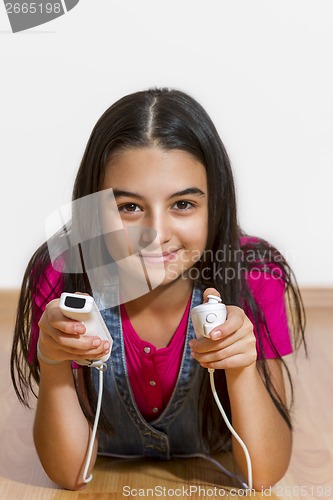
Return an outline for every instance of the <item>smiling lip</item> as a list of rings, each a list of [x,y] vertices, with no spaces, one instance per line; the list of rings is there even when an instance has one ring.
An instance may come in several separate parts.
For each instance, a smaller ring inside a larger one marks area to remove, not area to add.
[[[162,263],[167,262],[173,260],[176,256],[176,255],[178,251],[179,250],[172,252],[165,252],[158,254],[146,254],[143,252],[141,252],[141,255],[147,263]]]

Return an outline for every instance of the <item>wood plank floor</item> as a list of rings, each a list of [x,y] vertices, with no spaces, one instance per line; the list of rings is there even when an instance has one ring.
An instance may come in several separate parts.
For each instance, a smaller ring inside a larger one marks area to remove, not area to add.
[[[306,335],[309,353],[308,358],[306,358],[303,351],[298,352],[295,362],[289,362],[295,383],[294,428],[295,426],[293,453],[289,469],[285,477],[281,482],[281,491],[288,486],[295,486],[294,491],[297,492],[297,487],[303,486],[303,490],[312,493],[309,498],[333,498],[333,357],[333,307],[329,308],[308,308],[307,313],[307,324]],[[300,489],[297,498],[302,498]]]
[[[9,358],[14,318],[13,301],[11,296],[8,301],[4,299],[0,305],[0,338],[1,342],[0,359],[0,500],[42,500],[55,499],[88,500],[93,498],[102,499],[120,499],[146,496],[151,498],[176,496],[184,488],[181,498],[222,498],[222,485],[232,487],[232,483],[208,462],[200,459],[184,460],[159,463],[150,461],[132,462],[99,458],[95,467],[93,480],[86,489],[79,492],[62,491],[48,479],[41,466],[34,449],[32,438],[32,426],[34,411],[25,410],[18,402],[12,388],[9,373]],[[268,491],[263,494],[257,494],[256,498],[302,499],[306,498],[333,499],[333,398],[332,394],[333,368],[333,307],[307,309],[307,339],[310,357],[306,358],[302,350],[288,360],[295,381],[294,432],[294,442],[292,458],[287,474],[274,489],[275,493]],[[231,467],[226,457],[226,467]],[[214,486],[218,490],[214,496]],[[225,497],[232,495],[225,492]]]

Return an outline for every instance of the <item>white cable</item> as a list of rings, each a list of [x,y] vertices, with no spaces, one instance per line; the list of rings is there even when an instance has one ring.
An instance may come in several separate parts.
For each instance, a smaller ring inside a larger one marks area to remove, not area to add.
[[[103,373],[105,370],[106,364],[102,363],[98,366],[94,366],[99,372],[99,389],[98,396],[97,405],[94,423],[89,445],[88,450],[86,461],[83,473],[83,479],[84,483],[89,483],[92,479],[92,474],[88,477],[87,477],[89,466],[91,461],[94,444],[95,439],[97,430],[101,407],[103,388]]]
[[[228,428],[243,449],[245,456],[247,465],[248,479],[248,483],[246,486],[252,491],[252,466],[250,456],[247,448],[245,444],[240,437],[236,432],[231,425],[225,412],[218,397],[215,387],[214,376],[214,369],[208,369],[210,376],[210,383],[213,395],[217,405],[224,420]]]
[[[98,366],[94,366],[99,372],[99,388],[97,404],[95,418],[92,432],[89,444],[87,456],[83,474],[83,479],[84,483],[89,483],[92,479],[92,473],[88,478],[87,476],[89,467],[91,460],[95,438],[96,436],[101,407],[103,390],[103,373],[105,370],[105,364],[103,363]],[[214,375],[214,369],[208,369],[210,376],[210,383],[213,395],[220,412],[228,428],[243,449],[247,464],[248,480],[248,484],[241,483],[242,485],[252,490],[252,466],[249,453],[245,444],[236,432],[231,425],[219,399],[215,388]],[[237,476],[228,471],[220,464],[210,456],[202,455],[196,455],[209,460],[219,467],[222,471],[232,477],[239,479]]]

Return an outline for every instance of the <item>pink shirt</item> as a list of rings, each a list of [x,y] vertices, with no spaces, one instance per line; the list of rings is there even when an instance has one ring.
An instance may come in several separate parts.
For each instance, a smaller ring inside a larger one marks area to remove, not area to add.
[[[29,363],[33,365],[35,355],[37,348],[37,344],[39,333],[38,323],[47,304],[52,300],[56,298],[59,298],[63,290],[63,280],[61,279],[61,274],[53,268],[51,264],[46,269],[44,273],[41,277],[37,285],[32,304],[32,323],[30,343],[28,358]]]
[[[252,272],[248,279],[248,284],[254,297],[264,313],[265,318],[272,342],[280,355],[284,356],[293,352],[289,331],[285,301],[285,285],[282,280],[257,270]],[[267,337],[266,331],[262,328],[260,332],[264,351],[266,358],[276,358],[277,355]],[[245,307],[245,312],[253,324],[253,318],[250,312]],[[255,328],[254,330],[257,340],[257,348],[258,356],[260,359],[259,350],[258,336]]]
[[[135,331],[127,315],[124,305],[120,306],[128,375],[135,400],[142,414],[147,421],[152,420],[158,417],[161,412],[166,406],[171,396],[175,386],[182,359],[190,306],[192,297],[190,297],[182,318],[168,346],[158,349],[154,345],[149,342],[142,340]]]
[[[128,374],[134,397],[141,412],[148,421],[158,417],[167,404],[172,394],[177,378],[182,357],[190,306],[189,300],[180,323],[167,347],[158,350],[153,344],[140,339],[130,322],[124,306],[120,308],[122,321]],[[293,351],[290,338],[284,297],[285,287],[283,281],[259,271],[252,271],[247,278],[250,289],[263,311],[270,333],[271,339],[280,355],[285,356]],[[29,362],[33,364],[39,332],[38,322],[47,303],[61,295],[63,285],[61,280],[54,292],[52,290],[57,282],[60,274],[50,265],[38,284],[37,291],[34,297],[34,306],[29,357]],[[261,334],[265,354],[267,358],[277,358],[263,330]],[[250,312],[245,310],[246,313],[253,322]],[[79,367],[75,363],[73,367]],[[255,334],[258,339],[256,330]]]
[[[260,335],[262,342],[265,355],[268,359],[278,357],[271,345],[273,343],[280,356],[284,356],[293,352],[290,336],[287,317],[285,299],[285,286],[284,282],[281,278],[281,269],[274,264],[270,264],[270,270],[277,272],[272,274],[266,273],[256,268],[254,263],[254,268],[246,275],[248,285],[255,299],[261,308],[265,318],[272,342],[269,341],[265,329],[261,328]],[[240,238],[241,246],[260,241],[258,238],[246,236]],[[260,358],[259,349],[258,335],[255,328],[253,329],[257,339],[257,346],[258,358]],[[254,323],[251,312],[245,307],[245,312],[251,321]]]

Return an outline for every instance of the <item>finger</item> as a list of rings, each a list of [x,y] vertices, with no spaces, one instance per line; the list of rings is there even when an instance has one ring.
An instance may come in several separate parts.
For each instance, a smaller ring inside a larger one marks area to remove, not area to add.
[[[224,337],[218,340],[204,339],[199,340],[195,339],[191,340],[189,344],[192,350],[199,353],[219,351],[219,350],[224,349],[243,338],[246,334],[242,328],[234,333]]]
[[[255,364],[257,357],[246,353],[242,353],[225,359],[214,362],[208,363],[200,363],[203,368],[212,369],[222,369],[227,370],[236,369],[240,369],[248,367],[251,365]]]
[[[226,306],[227,310],[227,317],[225,322],[215,326],[209,333],[210,339],[214,340],[218,340],[227,336],[231,334],[239,329],[243,326],[244,322],[249,321],[247,317],[242,309],[236,306]],[[206,289],[209,290],[215,290],[213,289]],[[251,322],[248,323],[251,324]]]
[[[110,345],[108,341],[106,341],[101,343],[99,347],[91,349],[84,350],[80,349],[74,349],[76,348],[66,350],[66,353],[69,355],[70,359],[82,359],[86,358],[91,359],[98,359],[105,355],[109,353],[110,349]]]
[[[248,338],[243,338],[224,349],[217,351],[212,351],[203,353],[199,353],[194,351],[191,352],[191,357],[195,359],[203,366],[213,368],[213,367],[220,368],[224,368],[230,365],[223,362],[242,355],[242,358],[237,358],[243,360],[245,366],[252,363],[257,359],[257,355],[255,338],[247,337]]]
[[[71,353],[83,353],[92,352],[96,351],[101,352],[105,349],[110,347],[110,343],[107,341],[102,341],[98,336],[86,335],[69,335],[60,331],[54,328],[48,335],[51,340],[55,343],[57,348],[65,351]],[[47,339],[43,339],[47,344]]]
[[[70,336],[76,336],[83,335],[86,330],[85,326],[80,322],[79,322],[65,318],[64,315],[57,317],[52,314],[49,318],[42,317],[38,324],[39,328],[46,333],[53,336],[54,331],[65,333]]]
[[[39,327],[45,331],[48,331],[50,327],[54,328],[68,334],[75,335],[81,335],[85,333],[86,329],[84,325],[79,321],[73,320],[65,317],[59,307],[59,299],[55,299],[48,304],[39,322]]]
[[[245,336],[250,335],[250,336],[254,335],[254,328],[252,322],[248,319],[246,315],[239,315],[239,320],[235,317],[230,317],[230,323],[226,327],[224,331],[221,326],[219,330],[215,330],[215,329],[210,332],[210,337],[214,342],[218,342],[221,347],[226,347],[232,343],[234,338],[236,340]],[[227,333],[230,331],[232,333]]]
[[[211,330],[210,335],[211,340],[217,340],[221,338],[225,337],[233,333],[241,328],[248,319],[242,309],[236,306],[227,306],[227,317],[225,322],[215,327]],[[221,332],[219,336],[217,332]]]
[[[209,363],[225,359],[234,355],[246,352],[246,347],[242,341],[238,340],[224,349],[212,350],[208,350],[204,352],[200,352],[192,350],[190,355],[199,362],[202,363]]]
[[[100,337],[83,336],[71,337],[58,331],[54,332],[53,336],[45,335],[41,330],[40,336],[42,351],[45,355],[51,359],[65,359],[88,358],[92,358],[97,359],[108,353],[110,349],[110,343],[107,341],[101,341]]]
[[[85,326],[80,323],[64,317],[58,308],[53,308],[55,309],[48,314],[51,316],[51,320],[44,313],[38,325],[40,329],[40,337],[43,343],[46,344],[52,339],[61,349],[68,349],[72,348],[87,350],[98,348],[101,344],[101,339],[96,335],[83,335],[86,330]],[[59,320],[56,318],[65,318]]]
[[[204,302],[208,302],[208,295],[214,295],[220,297],[220,293],[214,288],[208,288],[204,291],[203,296],[203,300]]]

